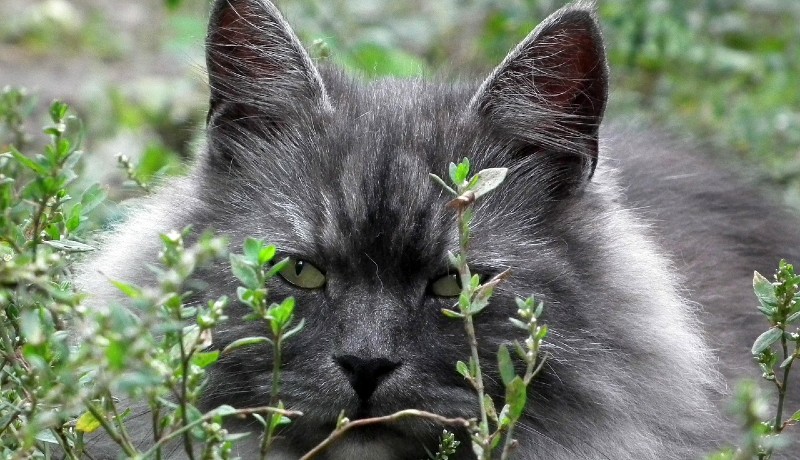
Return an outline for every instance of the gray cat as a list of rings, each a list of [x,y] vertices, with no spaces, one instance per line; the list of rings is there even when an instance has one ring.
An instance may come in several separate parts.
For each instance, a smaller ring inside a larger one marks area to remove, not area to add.
[[[480,85],[454,85],[417,80],[383,80],[366,83],[313,63],[275,7],[266,0],[218,0],[213,8],[207,41],[207,60],[211,94],[206,146],[191,174],[150,199],[87,267],[80,281],[97,305],[109,305],[117,296],[96,270],[115,278],[143,283],[153,281],[145,266],[157,259],[158,233],[192,224],[229,235],[236,250],[248,235],[265,239],[293,258],[295,274],[269,285],[275,299],[293,295],[307,327],[286,348],[282,401],[305,414],[281,433],[274,458],[296,458],[328,435],[341,409],[351,418],[375,416],[415,407],[449,416],[474,417],[477,409],[475,393],[453,367],[468,351],[461,324],[440,314],[455,301],[433,285],[452,273],[446,254],[457,246],[456,229],[446,196],[428,177],[429,172],[445,175],[448,163],[468,155],[475,168],[508,167],[508,180],[479,204],[473,231],[473,269],[488,276],[510,267],[513,273],[476,321],[490,395],[503,395],[493,358],[498,346],[519,335],[506,319],[515,312],[514,295],[534,294],[545,302],[550,361],[531,389],[528,411],[517,431],[519,459],[684,459],[700,457],[728,439],[731,428],[722,418],[727,383],[741,375],[756,375],[748,347],[763,327],[749,287],[753,269],[770,274],[781,256],[798,260],[798,235],[790,231],[789,218],[686,150],[643,130],[600,127],[608,93],[608,72],[601,35],[590,4],[577,3],[557,11],[533,31]],[[442,428],[419,420],[355,431],[326,452],[325,459],[417,459],[434,449]],[[206,409],[222,403],[240,407],[262,405],[268,401],[271,360],[267,349],[246,349],[227,357],[211,370]],[[220,348],[240,337],[260,334],[264,326],[239,320],[248,309],[234,305],[214,344]],[[204,273],[210,296],[234,293],[237,281],[221,265]],[[149,417],[133,418],[131,430],[146,439]],[[256,440],[236,451],[244,458],[254,458]],[[456,458],[473,458],[467,441]]]

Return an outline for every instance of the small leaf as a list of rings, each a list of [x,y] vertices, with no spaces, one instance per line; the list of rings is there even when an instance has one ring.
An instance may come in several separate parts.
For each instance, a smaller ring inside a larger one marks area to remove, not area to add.
[[[274,257],[277,251],[275,245],[270,245],[262,248],[261,249],[258,254],[258,260],[259,264],[263,266],[265,264],[271,261]]]
[[[232,253],[229,257],[233,274],[242,282],[244,286],[250,289],[259,289],[261,286],[257,273],[244,256]]]
[[[794,421],[796,421],[800,422],[800,410],[799,410],[793,414],[790,419]]]
[[[291,259],[289,257],[285,257],[285,258],[276,263],[272,265],[268,271],[265,276],[266,279],[271,279],[277,274],[284,269]]]
[[[451,180],[454,184],[459,184],[458,180],[457,179],[457,171],[458,167],[455,163],[451,162],[449,165],[448,170],[449,176]]]
[[[106,349],[106,358],[111,369],[117,371],[124,369],[128,354],[128,344],[119,340],[113,340]]]
[[[245,239],[243,246],[243,251],[247,261],[254,265],[262,265],[258,263],[259,258],[259,254],[264,245],[262,241],[249,237]]]
[[[110,280],[112,284],[126,296],[132,299],[137,299],[141,297],[142,293],[141,289],[136,286],[119,281],[114,280]]]
[[[794,359],[795,354],[793,354],[788,357],[781,363],[779,367],[782,368],[784,368],[791,363]]]
[[[14,147],[10,145],[10,152],[13,157],[22,165],[26,167],[31,170],[38,175],[45,175],[45,169],[40,165],[20,152]]]
[[[775,293],[775,287],[763,276],[759,272],[754,272],[753,285],[754,292],[760,303],[763,308],[762,311],[767,310],[773,313],[778,303]]]
[[[484,407],[486,412],[489,419],[496,422],[498,420],[498,416],[496,410],[494,402],[488,394],[484,394]]]
[[[256,345],[260,345],[266,343],[271,344],[272,342],[269,338],[265,337],[247,337],[236,340],[228,345],[222,350],[222,354],[224,355],[230,352],[239,348],[247,347]]]
[[[459,319],[464,317],[461,313],[448,309],[444,308],[440,310],[446,317],[454,319]]]
[[[196,353],[192,358],[192,363],[203,369],[217,362],[219,358],[220,354],[219,350],[215,350],[210,352],[204,352]]]
[[[523,412],[526,402],[526,386],[521,377],[515,376],[506,387],[506,402],[509,406],[509,417],[515,421],[519,419]]]
[[[791,324],[800,319],[800,311],[799,311],[790,315],[786,320],[786,322],[787,324]]]
[[[43,242],[54,248],[68,252],[86,252],[95,250],[95,248],[86,244],[71,240],[48,240]]]
[[[50,444],[59,444],[59,442],[51,430],[46,430],[40,432],[36,434],[35,438],[36,440]]]
[[[528,331],[528,324],[518,319],[512,317],[508,317],[509,321],[515,326],[520,329]]]
[[[751,351],[753,355],[757,355],[768,348],[774,343],[782,336],[783,332],[781,329],[773,327],[768,330],[760,335],[755,341],[752,347]]]
[[[100,204],[106,197],[106,191],[98,184],[93,184],[82,193],[80,200],[83,209],[82,211],[84,215],[86,215]]]
[[[92,413],[87,411],[79,417],[76,423],[75,427],[77,431],[85,433],[91,433],[95,431],[101,427],[101,422],[96,419]]]
[[[466,180],[469,174],[470,170],[470,163],[468,158],[464,158],[461,163],[457,165],[455,175],[455,179],[454,181],[456,185],[461,186]]]
[[[215,415],[221,416],[223,417],[227,416],[234,415],[238,412],[237,409],[231,406],[227,405],[222,405],[218,407],[213,411]]]
[[[509,168],[488,168],[481,171],[477,174],[480,178],[477,184],[471,189],[474,193],[476,199],[483,195],[484,195],[498,187],[505,179]]]
[[[431,173],[430,173],[429,175],[433,181],[443,188],[447,191],[454,195],[458,195],[458,193],[444,182],[445,181],[435,174]]]
[[[461,374],[464,378],[470,379],[470,375],[469,370],[467,364],[462,361],[458,360],[456,364],[456,369],[460,375]]]
[[[498,348],[498,362],[501,378],[504,386],[508,386],[516,375],[512,360],[507,346],[503,344]]]
[[[273,323],[273,332],[277,335],[279,331],[283,329],[290,321],[295,307],[295,299],[292,297],[288,297],[279,304],[274,304],[269,308],[267,313],[268,317]]]

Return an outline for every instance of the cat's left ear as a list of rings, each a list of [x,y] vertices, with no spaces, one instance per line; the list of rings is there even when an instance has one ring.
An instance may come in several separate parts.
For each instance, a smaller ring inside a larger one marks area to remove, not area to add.
[[[256,115],[275,121],[290,108],[305,103],[328,105],[328,100],[321,76],[295,34],[274,5],[267,0],[216,0],[212,8],[206,45],[206,54],[211,96],[209,117],[219,111],[234,111],[234,117],[245,118]]]
[[[596,165],[598,156],[598,130],[606,106],[608,87],[608,71],[602,39],[591,3],[578,3],[563,8],[549,17],[515,48],[483,83],[470,103],[471,109],[488,120],[493,127],[509,136],[520,145],[523,154],[547,156],[540,161],[552,163],[550,170],[558,171],[560,186],[568,190],[590,178]]]

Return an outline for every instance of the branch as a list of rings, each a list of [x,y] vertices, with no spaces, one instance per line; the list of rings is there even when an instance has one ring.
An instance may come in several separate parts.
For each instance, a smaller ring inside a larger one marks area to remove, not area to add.
[[[309,460],[320,454],[341,437],[348,431],[352,429],[369,425],[394,422],[406,417],[418,417],[427,419],[435,422],[441,425],[458,426],[465,428],[469,428],[471,421],[461,418],[448,418],[434,413],[418,410],[410,409],[400,411],[389,415],[377,417],[349,421],[336,429],[325,439],[310,451],[300,458],[300,460]]]

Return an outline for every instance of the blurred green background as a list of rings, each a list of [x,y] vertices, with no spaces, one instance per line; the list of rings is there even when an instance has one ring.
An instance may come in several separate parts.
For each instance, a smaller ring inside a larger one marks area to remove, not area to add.
[[[708,147],[706,151],[763,183],[776,184],[786,203],[800,207],[800,2],[792,0],[598,0],[598,8],[605,32],[612,74],[611,117],[632,117],[669,130]],[[207,99],[203,73],[203,43],[208,2],[197,0],[1,0],[0,13],[0,85],[25,85],[33,97],[30,108],[36,114],[58,97],[72,104],[86,123],[87,180],[109,184],[113,197],[122,198],[141,193],[127,183],[113,156],[123,153],[138,162],[137,173],[145,182],[184,170],[201,134]],[[456,75],[463,78],[481,78],[544,17],[567,2],[551,0],[284,0],[276,2],[315,56],[331,60],[368,77]]]

